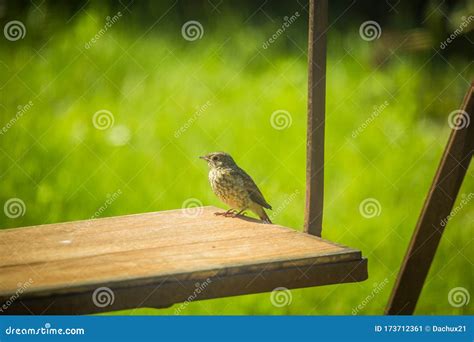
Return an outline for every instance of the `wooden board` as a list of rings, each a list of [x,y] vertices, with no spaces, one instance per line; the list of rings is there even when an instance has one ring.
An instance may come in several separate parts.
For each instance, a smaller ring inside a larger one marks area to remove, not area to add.
[[[250,218],[226,218],[214,215],[219,209],[211,206],[193,210],[199,215],[192,215],[184,210],[177,210],[21,228],[0,231],[0,314],[80,314],[140,307],[164,307],[187,300],[201,284],[207,284],[194,300],[268,291],[280,286],[291,288],[359,281],[367,279],[367,264],[360,251],[345,247],[281,226],[263,224]],[[114,302],[103,307],[94,304],[94,291],[102,287],[108,287]]]

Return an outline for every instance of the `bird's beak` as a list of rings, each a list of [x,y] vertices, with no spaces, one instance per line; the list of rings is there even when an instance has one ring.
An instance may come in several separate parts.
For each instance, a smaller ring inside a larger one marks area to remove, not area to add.
[[[208,156],[201,156],[198,158],[208,161]]]

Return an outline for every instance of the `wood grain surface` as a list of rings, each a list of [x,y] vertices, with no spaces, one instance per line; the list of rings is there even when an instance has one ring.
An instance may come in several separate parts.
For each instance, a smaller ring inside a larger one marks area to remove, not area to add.
[[[146,306],[163,307],[185,300],[196,291],[196,284],[209,283],[195,300],[267,291],[279,286],[291,288],[364,280],[367,276],[367,264],[359,251],[281,226],[264,224],[250,218],[226,218],[214,215],[221,208],[203,207],[190,213],[185,210],[176,210],[4,230],[0,230],[0,310],[2,303],[10,304],[0,314],[80,314]],[[104,307],[98,307],[92,301],[94,290],[105,286],[113,292],[114,302]]]

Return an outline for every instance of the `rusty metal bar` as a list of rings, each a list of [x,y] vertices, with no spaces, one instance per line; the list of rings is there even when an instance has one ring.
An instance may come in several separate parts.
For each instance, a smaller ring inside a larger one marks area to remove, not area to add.
[[[462,107],[450,121],[455,125],[452,131],[420,216],[402,265],[386,309],[386,314],[393,315],[403,314],[407,315],[413,313],[444,230],[455,201],[471,160],[474,146],[474,122],[470,122],[474,112],[474,84],[472,84],[464,100]]]
[[[309,5],[308,62],[308,95],[307,144],[306,185],[305,232],[317,236],[321,236],[323,212],[324,180],[324,141],[325,119],[326,67],[326,52],[327,48],[326,37],[328,22],[328,0],[310,0]]]

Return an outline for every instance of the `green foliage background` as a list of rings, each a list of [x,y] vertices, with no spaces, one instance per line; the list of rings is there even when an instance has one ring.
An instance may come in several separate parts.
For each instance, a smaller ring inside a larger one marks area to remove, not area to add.
[[[180,208],[187,198],[197,198],[205,205],[222,206],[211,192],[207,180],[207,167],[197,156],[220,149],[231,153],[240,165],[253,176],[272,205],[277,207],[293,194],[297,196],[273,219],[276,223],[301,230],[303,221],[305,166],[306,90],[307,83],[304,10],[299,21],[266,50],[261,46],[281,25],[282,17],[270,21],[261,13],[262,25],[246,25],[244,16],[226,13],[204,24],[204,37],[191,43],[180,36],[183,22],[163,20],[141,27],[132,13],[124,11],[122,18],[88,49],[83,46],[105,25],[105,18],[116,13],[99,6],[80,11],[70,22],[51,22],[33,10],[25,19],[28,30],[26,38],[16,42],[0,39],[0,125],[4,125],[15,115],[18,106],[32,101],[34,105],[0,139],[1,203],[14,196],[26,202],[26,214],[16,220],[0,215],[0,227],[7,228],[90,218],[103,205],[109,195],[120,189],[123,193],[102,215],[109,216]],[[362,314],[381,314],[384,308],[449,133],[448,114],[458,108],[473,76],[472,62],[461,57],[443,57],[433,49],[414,53],[394,48],[393,54],[388,53],[384,63],[374,63],[378,41],[366,42],[359,37],[359,25],[352,25],[344,31],[330,30],[327,73],[326,174],[324,237],[362,250],[369,261],[369,280],[359,283],[294,290],[292,304],[282,308],[272,306],[267,293],[191,303],[181,314],[349,314],[370,295],[374,287],[388,279],[388,284],[357,313]],[[473,314],[472,303],[457,309],[448,304],[449,289],[460,286],[473,291],[473,207],[471,202],[449,222],[416,310],[416,314]],[[106,108],[114,114],[114,126],[104,131],[93,128],[92,114]],[[371,219],[360,216],[359,205],[365,198],[376,198],[382,206],[380,215]],[[291,113],[292,125],[282,130],[275,130],[270,123],[271,114],[281,108]],[[389,104],[355,139],[352,135],[385,100]],[[177,138],[173,135],[208,101],[212,104]],[[165,310],[144,309],[127,311],[120,314],[175,314],[173,307]],[[466,195],[474,191],[472,166],[460,192]]]

